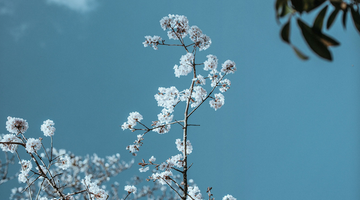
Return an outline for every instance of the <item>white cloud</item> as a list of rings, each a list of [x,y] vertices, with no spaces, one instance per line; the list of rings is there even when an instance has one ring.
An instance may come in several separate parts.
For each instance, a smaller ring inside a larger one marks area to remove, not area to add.
[[[93,10],[96,6],[96,0],[45,0],[48,2],[46,3],[57,5],[64,6],[70,9],[81,13],[85,13]]]

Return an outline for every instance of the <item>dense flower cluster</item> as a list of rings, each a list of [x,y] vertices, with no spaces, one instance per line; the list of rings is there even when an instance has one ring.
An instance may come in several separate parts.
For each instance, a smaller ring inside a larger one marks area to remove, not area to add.
[[[54,135],[55,130],[56,130],[54,126],[55,124],[52,120],[48,119],[49,120],[44,121],[40,128],[42,132],[43,132],[45,136],[49,136],[49,137]]]
[[[220,93],[216,94],[215,93],[215,98],[214,100],[210,100],[209,102],[211,107],[215,109],[215,111],[220,108],[220,107],[224,105],[224,96]]]
[[[168,33],[169,40],[170,39],[178,40],[184,38],[188,33],[189,26],[188,21],[188,20],[185,16],[181,15],[175,15],[169,14],[168,16],[164,17],[160,20],[160,24],[163,30],[170,29],[167,33]]]
[[[99,200],[105,200],[107,199],[109,195],[107,194],[105,190],[99,188],[99,187],[95,182],[91,182],[91,176],[85,176],[85,177],[82,181],[82,183],[87,189],[88,190],[91,197],[91,198],[95,198]]]
[[[124,189],[126,191],[129,193],[136,193],[137,189],[135,186],[131,185],[126,185]]]
[[[131,112],[128,117],[127,120],[128,118],[127,122],[124,122],[122,126],[121,126],[123,130],[128,129],[133,129],[134,126],[143,119],[142,115],[138,112]]]
[[[188,195],[187,200],[201,200],[202,198],[202,194],[201,196],[200,189],[199,190],[198,186],[190,186],[188,187],[189,197]]]
[[[179,151],[184,153],[184,142],[180,139],[176,139],[175,143],[177,148]],[[187,155],[191,154],[193,149],[193,148],[189,140],[187,140],[186,145],[186,151]]]
[[[158,44],[160,44],[159,40],[160,41],[163,39],[159,36],[152,36],[154,37],[149,36],[145,36],[145,40],[146,39],[143,43],[144,47],[150,46],[150,45],[152,46],[154,50],[158,50]]]
[[[212,42],[211,41],[210,37],[202,33],[201,29],[196,26],[192,26],[189,30],[190,39],[195,43],[195,46],[198,46],[200,51],[205,50],[209,48]]]
[[[6,126],[6,130],[7,128],[8,132],[16,134],[23,133],[25,133],[28,128],[29,127],[27,121],[21,118],[16,118],[8,116],[7,119]]]
[[[32,168],[32,165],[31,160],[22,160],[22,161],[18,163],[21,165],[21,172],[18,176],[19,183],[20,182],[25,183],[28,179],[28,174]]]
[[[17,137],[13,134],[5,134],[1,140],[0,141],[6,143],[14,142],[15,143],[21,143],[22,141]],[[16,150],[18,145],[16,144],[0,144],[1,149],[6,152],[7,151],[12,152],[10,153],[15,153]]]
[[[32,153],[34,153],[38,151],[39,149],[40,151],[41,145],[41,141],[38,139],[30,138],[27,140],[26,147],[27,152]]]
[[[192,70],[193,68],[193,64],[192,64],[194,59],[194,55],[192,53],[188,53],[182,56],[181,55],[180,62],[180,66],[176,65],[174,67],[174,73],[176,77],[180,78],[180,76],[185,76],[189,74]]]
[[[236,200],[236,198],[235,198],[231,195],[227,194],[229,195],[224,196],[222,200]]]

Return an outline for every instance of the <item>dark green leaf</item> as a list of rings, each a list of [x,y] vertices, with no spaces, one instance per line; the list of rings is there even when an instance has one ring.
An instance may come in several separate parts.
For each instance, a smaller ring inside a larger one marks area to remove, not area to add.
[[[292,12],[291,8],[289,8],[287,4],[284,4],[282,10],[281,15],[280,13],[280,17],[283,17],[287,15],[287,14]]]
[[[328,19],[327,24],[327,29],[329,29],[332,25],[336,17],[339,12],[340,9],[336,8],[335,9],[331,14]]]
[[[314,31],[319,32],[321,32],[323,24],[324,19],[328,6],[325,6],[319,13],[316,18],[314,22],[313,27],[312,27]]]
[[[307,60],[310,58],[304,54],[295,47],[296,46],[291,45],[291,46],[295,52],[298,57],[303,60]]]
[[[303,0],[291,0],[291,2],[295,10],[299,12],[301,14],[303,11],[304,6],[303,4]]]
[[[281,37],[286,43],[290,44],[289,36],[290,34],[290,19],[283,27],[281,31]]]
[[[330,3],[337,9],[341,9],[341,6],[342,0],[330,0]]]
[[[340,43],[334,39],[324,34],[320,33],[318,34],[316,34],[319,38],[322,43],[326,46],[328,47],[329,46],[336,46],[340,45]]]
[[[353,21],[355,25],[355,26],[359,32],[360,34],[360,15],[358,11],[356,11],[352,6],[351,9],[351,13]]]
[[[280,16],[284,11],[283,12],[284,6],[285,5],[287,4],[287,0],[276,0],[275,6],[276,12],[276,18],[278,22]]]
[[[307,25],[299,19],[297,21],[299,26],[306,41],[310,48],[318,55],[323,58],[331,61],[332,59],[331,53],[330,52],[327,48],[318,38],[309,26]]]
[[[346,20],[348,7],[346,5],[346,7],[343,11],[342,22],[344,29],[346,29]]]
[[[307,12],[309,12],[323,4],[326,0],[303,0],[303,10]]]

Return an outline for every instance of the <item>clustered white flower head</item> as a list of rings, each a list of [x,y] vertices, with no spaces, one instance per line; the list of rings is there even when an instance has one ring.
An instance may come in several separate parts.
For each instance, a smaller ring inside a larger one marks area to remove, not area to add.
[[[180,139],[176,139],[175,143],[177,147],[177,148],[179,151],[184,153],[184,142]],[[187,140],[186,147],[186,151],[187,155],[191,154],[193,149],[193,148],[189,140]]]
[[[222,65],[222,67],[221,72],[226,73],[234,73],[236,70],[235,62],[230,60],[226,60]]]
[[[205,57],[209,58],[204,62],[204,70],[207,71],[212,70],[216,70],[218,64],[218,60],[217,57],[211,54],[210,54]]]
[[[109,196],[105,190],[99,188],[99,187],[95,182],[91,182],[91,176],[85,176],[85,177],[82,181],[82,183],[88,190],[92,198],[96,198],[98,200],[106,200],[108,197]]]
[[[160,20],[160,24],[163,30],[170,29],[167,33],[168,33],[168,35],[169,39],[179,40],[180,38],[184,38],[188,33],[188,32],[189,27],[188,20],[185,16],[181,15],[175,15],[169,14],[168,16],[164,17]]]
[[[154,50],[158,50],[158,47],[157,47],[160,42],[163,39],[159,36],[152,36],[154,37],[149,36],[145,36],[146,39],[145,42],[143,42],[144,47],[150,46],[151,45],[152,46]]]
[[[126,185],[124,189],[126,191],[129,193],[136,193],[137,189],[134,185]]]
[[[128,117],[127,120],[128,118],[127,122],[123,122],[125,123],[121,126],[123,130],[128,129],[133,129],[135,125],[143,119],[142,115],[138,112],[131,112]]]
[[[172,185],[171,184],[171,180],[170,179],[172,175],[173,177],[173,173],[170,171],[165,171],[160,173],[156,172],[158,173],[153,173],[151,177],[149,177],[155,181],[159,181],[159,183],[163,185],[168,184]]]
[[[32,168],[32,165],[31,160],[21,160],[23,161],[19,162],[21,166],[21,171],[19,172],[21,172],[18,176],[18,181],[24,183],[28,180],[27,178],[28,174]]]
[[[17,137],[15,136],[17,135],[11,134],[5,134],[1,140],[0,141],[3,142],[12,142],[21,143],[22,141]],[[2,150],[3,151],[7,152],[8,151],[12,153],[14,153],[16,150],[18,145],[16,144],[0,144],[0,146]]]
[[[227,194],[229,195],[224,196],[222,200],[236,200],[236,198],[235,198],[231,195]]]
[[[220,108],[220,107],[224,105],[224,96],[220,93],[216,94],[215,93],[215,98],[214,100],[210,100],[209,102],[211,107],[215,109],[215,111]]]
[[[201,29],[196,26],[192,26],[189,30],[190,39],[194,42],[196,46],[198,46],[200,51],[205,50],[209,48],[212,42],[211,41],[210,37],[202,33]]]
[[[30,138],[27,140],[26,146],[25,150],[26,149],[28,153],[34,153],[38,151],[39,149],[40,151],[41,145],[41,141],[38,139]]]
[[[66,155],[62,156],[59,158],[57,164],[56,162],[56,166],[62,169],[63,170],[64,170],[68,169],[71,165],[71,160],[69,156],[70,155],[64,154]]]
[[[45,136],[49,136],[49,137],[54,135],[55,130],[56,130],[54,126],[55,124],[52,120],[48,119],[49,120],[44,121],[40,128],[42,132],[43,132]]]
[[[193,63],[192,63],[194,59],[194,55],[192,53],[188,53],[182,56],[181,55],[180,62],[180,66],[176,65],[174,67],[174,73],[176,77],[180,78],[180,76],[186,76],[192,71],[193,67]]]
[[[202,198],[202,194],[201,196],[200,189],[197,187],[199,186],[190,186],[189,185],[188,190],[189,195],[187,196],[187,200],[201,200]]]
[[[172,167],[174,167],[175,166],[179,168],[183,167],[183,162],[182,158],[183,158],[182,154],[178,154],[174,156],[173,156],[170,158],[166,160],[166,162],[161,163],[159,167],[160,169],[160,170],[164,171],[165,170],[170,171]]]
[[[11,133],[17,134],[21,133],[25,133],[28,128],[29,127],[27,121],[21,118],[17,118],[8,116],[7,119],[6,125],[6,129]]]

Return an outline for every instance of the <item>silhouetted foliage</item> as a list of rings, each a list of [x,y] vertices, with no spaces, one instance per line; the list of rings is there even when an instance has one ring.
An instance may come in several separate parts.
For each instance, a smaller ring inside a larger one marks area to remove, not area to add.
[[[340,44],[337,40],[323,33],[323,29],[324,19],[326,22],[326,29],[329,30],[338,14],[342,12],[342,20],[343,28],[346,29],[347,17],[348,13],[350,13],[356,29],[360,32],[360,0],[353,0],[346,2],[342,0],[276,0],[275,7],[277,20],[279,23],[281,18],[287,18],[287,20],[280,31],[280,35],[283,41],[291,46],[300,59],[306,60],[310,58],[303,53],[296,47],[293,44],[290,39],[290,25],[293,20],[291,19],[295,18],[305,40],[309,47],[319,56],[327,60],[332,61],[332,56],[329,47],[334,46],[339,46]],[[323,7],[317,15],[311,27],[302,20],[302,14],[305,13],[307,14],[319,7]],[[332,9],[331,13],[326,20],[326,18],[326,14],[330,6]]]

